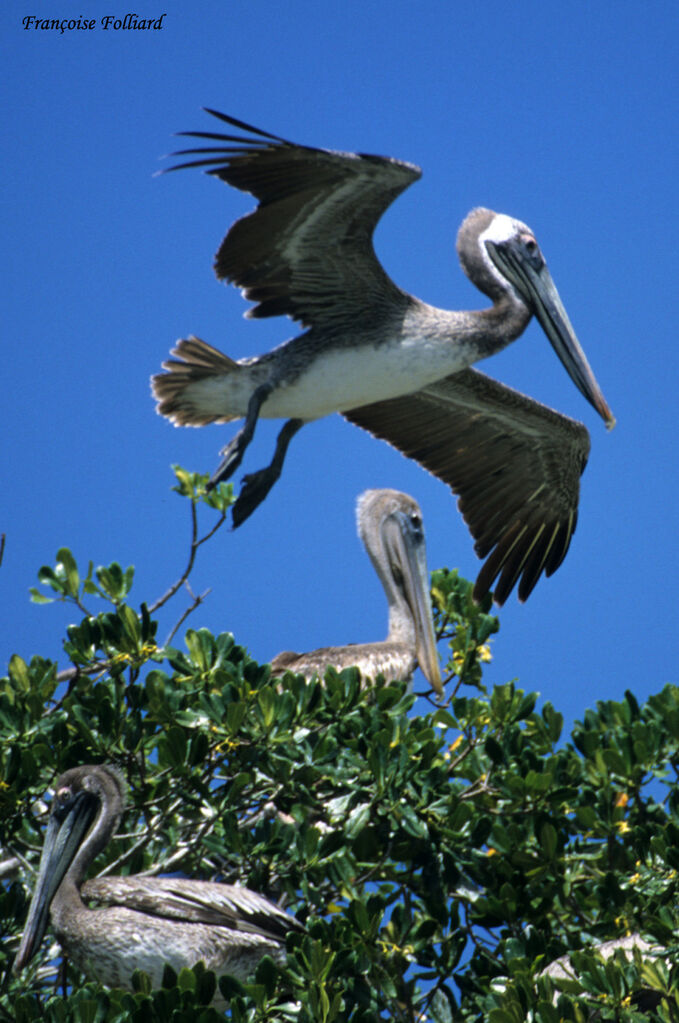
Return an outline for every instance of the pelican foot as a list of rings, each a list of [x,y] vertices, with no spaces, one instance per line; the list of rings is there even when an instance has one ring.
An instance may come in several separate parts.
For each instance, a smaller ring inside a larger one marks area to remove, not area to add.
[[[243,485],[239,496],[232,508],[232,516],[233,528],[237,528],[247,519],[264,500],[281,474],[271,465],[257,472],[243,477]]]
[[[286,452],[291,439],[302,426],[304,421],[300,419],[290,419],[284,425],[278,435],[273,459],[269,466],[243,478],[243,486],[239,496],[232,508],[233,529],[239,527],[263,501],[281,474]]]

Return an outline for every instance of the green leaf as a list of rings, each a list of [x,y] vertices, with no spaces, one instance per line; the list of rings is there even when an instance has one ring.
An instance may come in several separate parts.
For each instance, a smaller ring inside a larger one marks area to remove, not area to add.
[[[15,654],[10,657],[9,664],[9,677],[16,687],[24,692],[28,692],[31,687],[31,680],[28,667],[25,661],[19,655]]]
[[[76,562],[71,552],[68,548],[60,548],[57,552],[56,575],[64,585],[64,592],[74,598],[79,598],[80,579]]]
[[[196,988],[196,977],[192,969],[185,967],[179,971],[177,979],[177,985],[181,990],[195,992]]]
[[[276,965],[271,957],[267,955],[262,958],[256,969],[255,979],[258,984],[263,986],[267,999],[273,998],[275,991],[278,974]]]
[[[550,860],[554,858],[556,851],[558,838],[556,829],[549,823],[544,823],[541,828],[540,833],[540,843],[546,858]]]
[[[370,804],[364,803],[359,805],[352,810],[345,825],[345,835],[348,840],[353,841],[362,829],[368,824],[371,814],[371,808]]]
[[[184,730],[177,726],[172,726],[158,739],[158,753],[160,762],[165,766],[172,768],[183,767],[186,761],[187,753],[187,742]]]

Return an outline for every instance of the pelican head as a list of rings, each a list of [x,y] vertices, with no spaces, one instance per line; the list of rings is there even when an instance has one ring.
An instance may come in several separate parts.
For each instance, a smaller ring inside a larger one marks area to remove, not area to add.
[[[431,609],[425,540],[421,512],[418,504],[410,495],[390,489],[367,490],[359,498],[357,504],[358,531],[384,587],[389,603],[389,636],[412,637],[419,665],[424,675],[439,695],[443,691]]]
[[[78,888],[90,863],[106,844],[119,823],[125,798],[125,786],[121,777],[113,768],[101,766],[88,766],[71,769],[60,776],[57,782],[39,868],[39,872],[24,931],[13,969],[17,973],[29,962],[39,947],[46,930],[51,905],[67,874],[74,885]]]
[[[497,304],[510,295],[521,302],[538,320],[562,363],[577,387],[602,417],[609,429],[615,425],[615,421],[579,343],[532,230],[524,222],[484,208],[476,208],[467,216],[458,233],[457,248],[463,270],[472,281]]]

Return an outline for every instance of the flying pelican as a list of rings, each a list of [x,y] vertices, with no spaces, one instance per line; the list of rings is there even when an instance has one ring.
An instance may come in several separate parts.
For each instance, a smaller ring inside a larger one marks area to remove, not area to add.
[[[358,531],[386,593],[389,610],[389,629],[387,639],[378,642],[321,648],[301,655],[288,650],[278,654],[272,661],[272,673],[277,676],[289,671],[307,676],[322,675],[329,665],[340,669],[353,665],[358,666],[364,676],[372,678],[381,673],[387,680],[409,680],[418,664],[439,696],[443,693],[431,608],[424,532],[420,507],[411,496],[391,489],[367,490],[359,498],[357,504]]]
[[[109,987],[130,988],[133,971],[140,968],[149,974],[154,987],[161,987],[165,964],[170,964],[177,972],[202,960],[208,969],[246,980],[265,954],[282,961],[286,933],[303,925],[268,900],[244,887],[193,880],[139,876],[105,877],[83,882],[87,869],[118,828],[125,800],[125,784],[115,768],[103,765],[77,767],[66,772],[58,779],[35,889],[13,971],[21,971],[37,951],[46,930],[49,911],[54,931],[63,949],[79,970]],[[105,905],[94,910],[87,907],[82,897]]]
[[[245,315],[255,318],[286,314],[309,329],[263,356],[235,361],[195,336],[179,341],[152,384],[158,412],[180,426],[245,419],[244,425],[223,451],[224,459],[210,481],[212,486],[234,474],[252,437],[258,417],[285,418],[270,466],[246,477],[233,511],[234,527],[243,522],[262,501],[280,475],[289,442],[304,423],[336,411],[410,456],[452,487],[482,558],[492,552],[477,581],[474,597],[480,598],[499,576],[494,598],[501,604],[519,580],[519,599],[526,600],[542,572],[552,574],[564,558],[576,523],[580,476],[588,459],[589,435],[584,427],[466,367],[501,350],[522,333],[534,313],[574,383],[611,428],[615,421],[579,344],[531,229],[519,220],[478,207],[467,216],[458,232],[457,249],[463,271],[494,304],[480,311],[450,311],[432,307],[395,286],[378,261],[371,238],[382,213],[400,193],[422,174],[418,167],[395,159],[300,146],[210,109],[206,112],[247,134],[183,132],[212,144],[174,154],[200,156],[171,169],[196,166],[257,198],[258,208],[233,224],[216,253],[216,276],[239,286],[245,298],[257,304]]]

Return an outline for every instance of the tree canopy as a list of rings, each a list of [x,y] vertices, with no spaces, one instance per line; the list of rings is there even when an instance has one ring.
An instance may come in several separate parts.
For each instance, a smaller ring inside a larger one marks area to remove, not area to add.
[[[156,613],[183,592],[198,550],[220,527],[232,499],[229,485],[206,494],[204,478],[177,469],[177,491],[188,501],[193,533],[186,571],[158,602],[146,605],[133,591],[134,570],[113,564],[81,572],[67,548],[39,572],[34,599],[67,601],[75,614],[64,641],[65,664],[14,654],[0,686],[0,922],[0,1020],[99,1023],[209,1023],[226,1017],[209,1005],[217,983],[229,1000],[226,1018],[238,1021],[449,1023],[455,1021],[639,1020],[679,1018],[676,942],[679,853],[679,688],[667,685],[640,707],[633,694],[586,710],[566,741],[560,712],[510,681],[487,690],[482,671],[499,620],[471,599],[471,584],[446,568],[432,573],[436,630],[447,661],[446,701],[418,714],[404,682],[363,684],[357,669],[328,670],[323,680],[275,679],[228,634],[183,627],[200,598],[179,614],[171,639],[160,646]],[[119,833],[95,861],[95,873],[171,873],[243,884],[279,903],[305,924],[306,931],[288,936],[286,965],[264,958],[250,984],[196,969],[166,974],[163,988],[153,992],[145,975],[135,974],[135,991],[107,990],[63,963],[50,938],[18,977],[11,969],[26,915],[44,834],[45,792],[63,770],[87,763],[112,763],[122,770],[130,790]],[[639,931],[662,953],[598,956],[592,947]],[[571,968],[557,981],[542,974],[550,963],[572,951]],[[576,684],[586,697],[597,691],[584,663]],[[198,535],[200,515],[216,516],[204,536]],[[544,646],[548,671],[549,637],[535,637]]]

